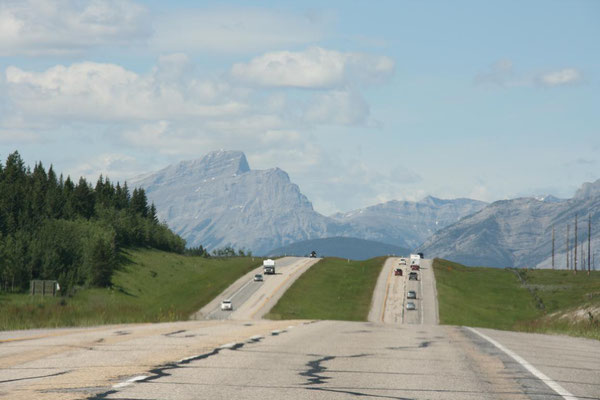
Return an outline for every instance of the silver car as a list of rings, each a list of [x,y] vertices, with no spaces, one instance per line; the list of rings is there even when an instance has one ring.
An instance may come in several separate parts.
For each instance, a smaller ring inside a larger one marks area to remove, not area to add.
[[[223,300],[221,303],[221,310],[224,311],[232,311],[232,309],[233,309],[231,300]]]
[[[261,274],[256,274],[254,277],[254,281],[257,282],[262,282],[263,280],[263,275]]]
[[[406,306],[406,309],[409,310],[416,310],[416,304],[415,306],[414,302],[408,302]]]
[[[416,293],[416,291],[410,290],[409,292],[408,290],[407,297],[409,299],[415,299],[417,298]]]

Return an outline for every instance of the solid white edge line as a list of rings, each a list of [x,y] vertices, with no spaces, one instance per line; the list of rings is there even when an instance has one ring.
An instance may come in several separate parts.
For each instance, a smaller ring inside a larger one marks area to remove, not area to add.
[[[113,385],[112,387],[116,389],[117,388],[122,388],[130,385],[137,381],[138,381],[149,378],[147,377],[149,376],[140,375],[142,376],[137,376],[129,379],[123,382]]]
[[[578,400],[578,398],[569,392],[553,380],[537,369],[524,359],[518,355],[495,340],[469,326],[465,328],[467,329],[483,338],[511,357],[531,373],[546,384],[549,387],[566,400]]]

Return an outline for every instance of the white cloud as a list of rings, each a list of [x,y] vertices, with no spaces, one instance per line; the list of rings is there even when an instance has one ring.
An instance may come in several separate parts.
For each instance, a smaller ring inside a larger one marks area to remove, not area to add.
[[[560,70],[543,73],[520,73],[516,71],[511,60],[505,59],[498,61],[492,65],[488,71],[478,74],[475,78],[476,84],[488,84],[506,87],[524,87],[541,86],[552,87],[576,83],[580,81],[582,77],[581,72],[574,68],[565,68]]]
[[[31,117],[42,117],[48,119],[67,119],[74,121],[149,120],[187,118],[210,118],[238,114],[244,110],[245,105],[233,99],[226,98],[221,101],[215,101],[214,88],[207,90],[211,83],[189,80],[186,85],[161,78],[161,68],[155,69],[150,75],[139,75],[118,65],[87,62],[82,62],[67,67],[59,65],[42,72],[28,72],[12,66],[6,69],[6,84],[11,101],[17,108]]]
[[[85,178],[94,185],[100,174],[105,178],[109,178],[114,184],[118,181],[124,181],[131,176],[138,175],[144,172],[148,172],[149,165],[143,165],[135,158],[128,155],[116,153],[104,153],[87,160],[83,163],[79,164],[72,168],[68,172],[72,179],[77,180],[81,177]]]
[[[551,87],[556,86],[571,84],[580,81],[582,76],[581,72],[574,68],[567,68],[560,70],[546,73],[539,76],[539,81],[542,85]]]
[[[312,123],[331,123],[341,125],[351,125],[364,124],[369,114],[369,107],[365,100],[356,92],[335,90],[316,94],[307,109],[305,115],[305,119]]]
[[[137,40],[144,39],[150,35],[150,28],[147,11],[144,7],[131,1],[99,0],[84,2],[73,0],[11,0],[0,3],[0,56],[64,54],[79,52],[90,47],[105,45],[124,45],[133,43]]]
[[[253,53],[272,49],[317,42],[322,38],[331,19],[327,14],[314,12],[305,15],[284,13],[272,10],[253,8],[223,8],[190,9],[159,17],[154,25],[155,33],[151,41],[151,46],[163,52],[184,51],[209,51],[223,53]]]
[[[238,80],[252,85],[278,87],[290,87],[319,89],[340,87],[349,84],[368,82],[369,83],[381,81],[392,75],[395,67],[394,61],[388,57],[370,55],[358,53],[345,53],[316,47],[312,47],[302,52],[292,52],[288,51],[270,52],[254,58],[247,63],[236,63],[231,70],[231,75]]]
[[[15,145],[19,144],[32,143],[38,142],[41,138],[39,134],[29,131],[25,130],[7,129],[0,129],[0,144]]]

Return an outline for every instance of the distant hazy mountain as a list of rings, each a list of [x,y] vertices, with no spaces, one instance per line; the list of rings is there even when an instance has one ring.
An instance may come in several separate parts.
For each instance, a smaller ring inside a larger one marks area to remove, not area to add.
[[[593,183],[585,183],[572,199],[555,201],[541,200],[534,198],[522,198],[495,202],[478,212],[437,232],[419,248],[428,256],[445,258],[469,265],[485,265],[499,267],[551,267],[552,235],[552,228],[555,227],[555,266],[564,268],[566,264],[566,236],[567,224],[570,224],[571,247],[573,247],[575,214],[579,215],[578,230],[578,268],[582,267],[582,251],[587,253],[588,214],[592,216],[592,254],[597,253],[600,257],[600,236],[597,232],[600,221],[600,180]],[[581,243],[585,241],[585,246],[581,249]],[[595,264],[600,264],[599,258]]]
[[[327,217],[315,211],[311,203],[290,180],[285,172],[277,168],[265,170],[251,170],[243,152],[229,151],[210,152],[201,159],[183,162],[129,181],[131,187],[144,187],[149,199],[155,203],[160,220],[165,220],[173,230],[185,238],[189,246],[201,245],[210,250],[230,245],[238,249],[245,248],[260,256],[273,249],[304,240],[341,236],[372,240],[406,248],[414,248],[434,232],[484,207],[485,203],[468,199],[446,200],[428,197],[419,202],[407,202],[393,201],[359,210]]]
[[[334,219],[349,226],[349,230],[344,232],[344,236],[352,236],[392,244],[410,249],[415,248],[440,229],[458,221],[465,216],[473,214],[485,207],[488,203],[470,199],[464,199],[444,200],[429,196],[418,202],[402,201],[392,201],[345,213],[338,213],[330,216]]]
[[[549,203],[556,203],[565,201],[567,200],[556,197],[552,195],[541,195],[539,196],[538,196],[533,197],[537,200]]]
[[[272,256],[286,255],[303,256],[309,255],[312,251],[316,251],[318,257],[326,257],[324,256],[347,258],[355,260],[364,260],[378,256],[389,255],[408,255],[410,251],[404,248],[384,243],[356,238],[344,237],[334,237],[328,238],[308,240],[294,243],[277,249],[271,250],[268,254]]]
[[[234,151],[211,152],[200,160],[186,161],[132,181],[129,185],[145,188],[148,198],[155,203],[160,220],[166,220],[171,228],[187,240],[189,246],[202,245],[210,250],[230,245],[251,250],[256,254],[263,254],[269,250],[300,240],[326,236],[331,222],[328,218],[314,211],[311,203],[290,180],[285,172],[277,168],[265,170],[251,170],[243,153]]]

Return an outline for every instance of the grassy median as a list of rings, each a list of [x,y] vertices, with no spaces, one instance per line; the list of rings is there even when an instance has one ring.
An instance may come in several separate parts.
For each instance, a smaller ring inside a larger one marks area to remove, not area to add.
[[[435,259],[434,266],[438,296],[440,322],[444,324],[461,325],[533,332],[550,333],[558,333],[600,339],[600,272],[594,271],[588,276],[584,271],[574,275],[572,271],[556,270],[527,270],[468,267],[445,260]]]
[[[192,314],[210,301],[237,279],[262,263],[262,259],[244,257],[222,258],[211,258],[193,257],[147,249],[125,250],[122,256],[128,259],[112,278],[112,287],[106,288],[80,289],[73,297],[32,297],[27,294],[0,294],[0,330],[26,329],[40,327],[83,326],[118,323],[145,322],[161,322],[187,319]]]
[[[293,284],[266,317],[272,319],[326,319],[335,320],[366,321],[368,316],[372,297],[376,282],[386,257],[379,257],[363,261],[357,261],[335,258],[325,258],[313,266],[298,279]]]

